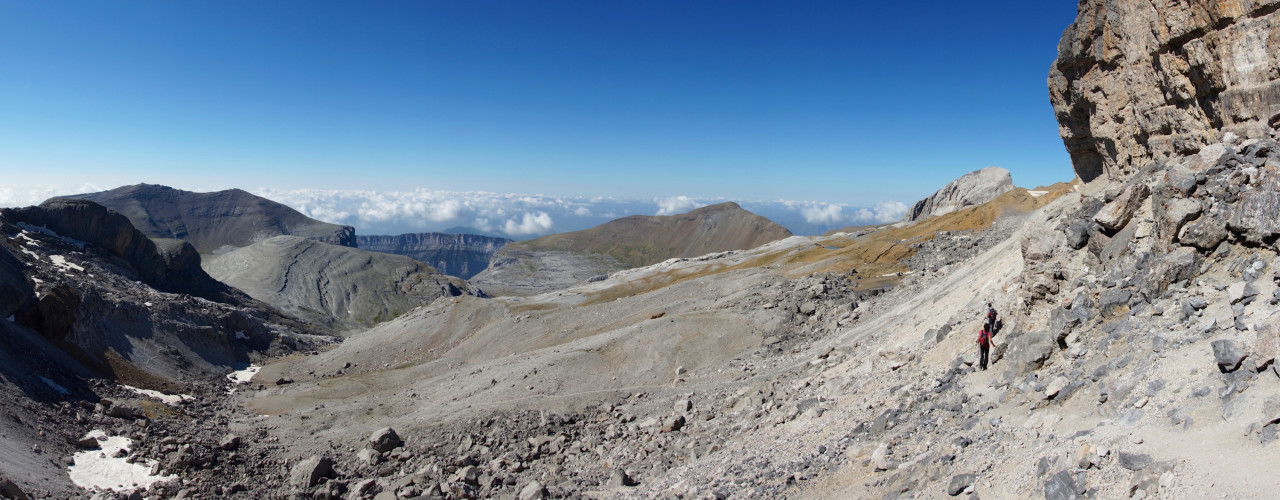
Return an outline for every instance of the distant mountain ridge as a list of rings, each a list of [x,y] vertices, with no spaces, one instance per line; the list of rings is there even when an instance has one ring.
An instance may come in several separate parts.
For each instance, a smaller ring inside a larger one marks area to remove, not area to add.
[[[471,280],[490,293],[530,293],[557,289],[620,270],[654,264],[673,258],[694,257],[722,251],[748,249],[793,235],[789,230],[732,202],[726,202],[671,216],[630,216],[614,220],[587,230],[556,234],[509,244],[495,254],[488,268]]]
[[[668,216],[650,216],[634,215],[614,220],[587,230],[555,234],[511,244],[507,248],[514,250],[562,250],[603,254],[612,257],[628,267],[640,267],[679,257],[694,257],[720,251],[753,248],[765,243],[792,236],[790,231],[766,218],[747,211],[734,202],[727,202],[696,209],[683,214]]]
[[[513,241],[511,239],[470,234],[419,233],[411,233],[392,236],[386,235],[356,236],[358,247],[370,251],[406,256],[430,265],[447,275],[468,279],[487,268],[491,258],[500,249]]]
[[[228,247],[243,247],[277,235],[293,235],[337,245],[353,247],[357,246],[354,228],[315,220],[285,205],[236,189],[205,193],[191,192],[160,185],[138,184],[101,192],[76,195],[67,197],[91,200],[126,216],[137,229],[149,237],[181,239],[190,243],[201,253],[208,253]]]

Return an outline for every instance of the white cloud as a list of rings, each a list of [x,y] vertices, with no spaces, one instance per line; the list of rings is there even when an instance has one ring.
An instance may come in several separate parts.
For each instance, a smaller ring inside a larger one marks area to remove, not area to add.
[[[532,235],[543,235],[550,232],[552,225],[552,219],[546,212],[529,213],[527,212],[523,214],[522,220],[518,222],[514,219],[507,220],[502,230],[509,235],[519,236]]]
[[[654,201],[657,205],[659,209],[655,215],[671,215],[683,213],[705,205],[703,203],[685,196],[675,196],[677,197],[659,198],[655,198]]]
[[[896,201],[883,201],[877,203],[873,209],[860,209],[856,218],[860,221],[882,223],[896,222],[904,218],[907,208],[904,203]]]
[[[47,200],[54,197],[103,191],[104,189],[92,184],[80,184],[78,185],[68,185],[53,187],[22,189],[0,188],[0,207],[21,207],[38,205]]]
[[[806,221],[811,224],[837,224],[844,221],[843,214],[843,209],[840,205],[832,204],[816,205],[807,206],[801,209],[801,213]]]

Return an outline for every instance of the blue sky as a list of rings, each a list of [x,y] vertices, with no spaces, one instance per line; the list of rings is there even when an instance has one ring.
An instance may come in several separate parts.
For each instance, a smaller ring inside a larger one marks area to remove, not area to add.
[[[1076,15],[1074,1],[908,2],[599,2],[0,2],[0,167],[6,174],[0,204],[23,203],[36,196],[144,182],[195,190],[239,188],[260,192],[475,192],[652,201],[675,199],[758,201],[794,200],[853,208],[912,202],[968,171],[994,165],[1011,169],[1016,184],[1029,187],[1068,180],[1073,176],[1048,100],[1045,80],[1062,31]]]

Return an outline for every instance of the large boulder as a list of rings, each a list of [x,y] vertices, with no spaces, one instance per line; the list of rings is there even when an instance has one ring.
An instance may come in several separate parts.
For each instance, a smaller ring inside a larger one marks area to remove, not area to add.
[[[1115,231],[1125,227],[1150,193],[1148,186],[1142,183],[1135,183],[1124,189],[1118,197],[1104,205],[1100,211],[1095,215],[1093,220],[1107,230]]]
[[[296,488],[309,488],[318,484],[321,478],[333,476],[334,472],[333,467],[334,464],[331,458],[318,456],[312,456],[299,462],[292,467],[290,471],[290,484]]]
[[[1280,10],[1275,9],[1280,0],[1248,0],[1224,2],[1187,2],[1136,0],[1080,0],[1076,21],[1064,31],[1049,77],[1050,96],[1060,127],[1060,132],[1078,177],[1087,182],[1098,178],[1125,179],[1152,161],[1192,153],[1222,138],[1225,131],[1246,139],[1266,137],[1280,122]]]
[[[906,216],[906,222],[915,221],[946,214],[966,207],[980,205],[990,201],[1002,194],[1015,188],[1009,170],[997,167],[988,167],[983,169],[970,172],[951,182],[930,196],[915,203]]]
[[[1228,234],[1225,224],[1225,219],[1220,211],[1216,211],[1205,214],[1183,226],[1178,235],[1178,241],[1183,244],[1207,251],[1215,249],[1218,245],[1227,238]]]
[[[386,427],[375,431],[370,435],[367,444],[368,447],[379,452],[388,452],[403,445],[403,442],[394,429],[390,427]]]

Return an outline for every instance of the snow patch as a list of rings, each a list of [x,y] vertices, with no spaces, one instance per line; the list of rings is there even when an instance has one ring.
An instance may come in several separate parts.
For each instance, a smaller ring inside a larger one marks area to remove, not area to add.
[[[122,387],[129,390],[144,396],[152,397],[170,405],[174,405],[184,401],[194,400],[194,396],[186,394],[174,395],[165,394],[158,391],[138,388],[126,385],[122,385]]]
[[[36,240],[27,235],[27,231],[21,231],[15,238],[15,240],[19,238],[25,240],[24,244],[32,246],[40,246],[40,242]]]
[[[40,256],[36,253],[24,247],[25,248],[21,248],[22,252],[28,255],[37,260],[39,260]]]
[[[248,340],[251,338],[242,330],[240,331],[236,331],[235,334],[235,338],[238,340]]]
[[[68,243],[83,249],[88,243],[77,239],[61,236],[55,232],[43,226],[34,226],[20,221],[17,225],[23,229],[31,232],[35,232],[49,236],[58,238]]]
[[[85,270],[83,267],[67,261],[65,257],[61,255],[50,255],[49,258],[55,265],[65,270],[74,270],[82,272]]]
[[[98,439],[101,449],[78,452],[74,456],[74,465],[68,466],[68,476],[76,485],[86,489],[110,490],[120,492],[130,492],[141,489],[145,489],[156,483],[177,480],[176,476],[151,475],[151,468],[158,462],[154,460],[138,460],[134,463],[129,463],[126,456],[117,457],[121,449],[126,451],[123,455],[127,455],[132,442],[129,438],[121,436],[109,436],[103,430],[94,430],[87,435]]]
[[[262,367],[255,365],[251,365],[244,369],[235,371],[227,375],[228,380],[236,384],[245,384],[249,383]]]
[[[70,391],[64,387],[50,379],[43,376],[38,377],[47,385],[59,393],[65,395],[69,395]],[[9,319],[12,320],[12,317]]]
[[[1029,189],[1028,194],[1034,197],[1039,197],[1048,194],[1048,191],[1042,190],[1030,190]]]
[[[149,302],[144,302],[144,306],[147,307],[152,307],[153,305],[153,303],[148,301]]]

